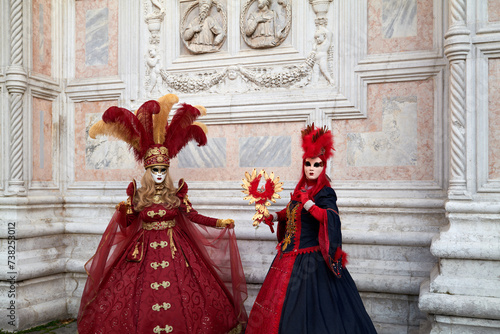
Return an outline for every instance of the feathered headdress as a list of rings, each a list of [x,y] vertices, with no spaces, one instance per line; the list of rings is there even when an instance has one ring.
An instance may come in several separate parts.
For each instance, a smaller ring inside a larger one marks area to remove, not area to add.
[[[327,161],[333,154],[334,149],[333,144],[333,136],[330,130],[325,126],[321,128],[315,128],[314,123],[312,125],[308,125],[305,129],[301,131],[302,137],[303,159],[310,158],[320,157],[323,161]]]
[[[97,135],[106,135],[113,136],[126,142],[134,153],[136,160],[144,163],[145,168],[156,165],[164,165],[169,166],[170,162],[190,140],[195,140],[200,147],[207,143],[206,135],[207,131],[205,124],[194,121],[199,117],[206,114],[205,108],[201,106],[192,106],[188,104],[181,104],[169,125],[168,117],[173,105],[179,101],[178,97],[173,94],[167,94],[157,101],[151,100],[146,102],[134,113],[124,108],[114,106],[107,109],[100,120],[90,128],[89,136],[95,139]]]

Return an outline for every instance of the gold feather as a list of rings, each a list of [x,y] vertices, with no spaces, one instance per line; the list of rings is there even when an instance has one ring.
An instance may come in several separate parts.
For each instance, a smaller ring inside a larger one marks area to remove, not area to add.
[[[208,129],[206,125],[205,124],[201,122],[196,121],[192,123],[194,124],[192,125],[196,125],[200,127],[204,132],[206,134],[208,133]]]
[[[168,94],[159,98],[158,101],[160,105],[160,113],[153,115],[153,136],[155,144],[163,144],[165,137],[165,129],[168,121],[168,117],[173,105],[179,102],[179,98],[174,94]]]
[[[137,150],[140,150],[140,142],[139,138],[135,138],[131,136],[131,135],[124,126],[116,123],[105,123],[102,119],[92,126],[89,130],[89,136],[94,140],[96,136],[101,135],[112,136],[125,142],[130,145]]]
[[[206,108],[204,106],[198,105],[193,106],[198,109],[200,112],[201,116],[206,116],[207,112],[206,113]]]

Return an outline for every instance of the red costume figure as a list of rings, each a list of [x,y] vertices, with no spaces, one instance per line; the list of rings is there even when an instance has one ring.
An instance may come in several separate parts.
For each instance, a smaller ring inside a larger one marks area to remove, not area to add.
[[[148,101],[141,106],[135,114],[123,108],[111,107],[103,115],[102,119],[92,127],[89,133],[91,137],[102,134],[112,135],[127,142],[131,147],[137,159],[143,162],[146,171],[141,181],[141,188],[137,188],[134,180],[127,189],[128,200],[119,204],[102,238],[96,253],[84,266],[89,276],[82,296],[78,319],[78,330],[80,334],[111,333],[201,333],[206,334],[241,333],[247,318],[243,303],[246,298],[246,285],[233,228],[235,222],[229,218],[223,220],[207,217],[197,213],[192,207],[187,194],[188,188],[183,179],[179,181],[178,187],[174,187],[168,172],[170,160],[192,139],[202,146],[207,142],[205,125],[194,120],[206,111],[201,107],[195,107],[185,104],[180,106],[169,125],[167,120],[171,107],[179,101],[176,95],[169,94],[156,101]]]
[[[345,266],[347,254],[342,251],[341,224],[336,203],[336,195],[325,172],[327,160],[333,155],[333,138],[331,132],[325,128],[315,128],[313,124],[302,131],[303,162],[302,175],[286,208],[279,212],[270,215],[265,221],[272,229],[273,221],[278,221],[278,252],[270,268],[250,314],[245,334],[276,334],[364,334],[377,333],[364,307],[355,284]]]

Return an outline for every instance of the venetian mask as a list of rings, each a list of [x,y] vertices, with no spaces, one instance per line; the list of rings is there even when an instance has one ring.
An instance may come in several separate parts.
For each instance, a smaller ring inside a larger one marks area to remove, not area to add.
[[[165,180],[167,173],[167,167],[165,166],[154,166],[150,168],[151,174],[156,184],[164,183],[162,182]]]
[[[317,157],[315,158],[306,158],[304,162],[304,173],[307,179],[310,180],[317,180],[323,170],[324,166],[324,164],[321,158]]]

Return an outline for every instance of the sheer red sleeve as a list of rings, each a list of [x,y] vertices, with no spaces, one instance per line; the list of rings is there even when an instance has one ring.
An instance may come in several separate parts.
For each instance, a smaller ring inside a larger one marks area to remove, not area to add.
[[[185,213],[188,219],[198,224],[208,226],[215,227],[218,219],[205,216],[200,214],[195,210],[193,209],[188,197],[187,190],[188,192],[188,187],[184,180],[180,178],[179,182],[179,186],[177,191],[177,195],[181,201],[179,208],[183,213]]]

